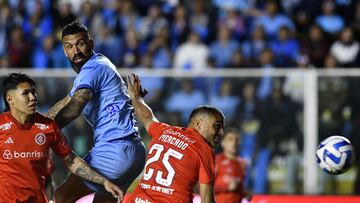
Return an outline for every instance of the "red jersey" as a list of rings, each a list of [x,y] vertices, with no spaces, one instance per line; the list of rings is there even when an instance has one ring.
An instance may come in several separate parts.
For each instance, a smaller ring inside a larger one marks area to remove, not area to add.
[[[216,156],[215,184],[215,195],[217,203],[240,203],[244,195],[244,191],[243,184],[245,176],[246,164],[245,160],[244,160],[239,157],[233,160],[229,159],[222,153]],[[233,191],[228,191],[229,183],[232,180],[238,181],[238,187]]]
[[[47,168],[50,146],[56,155],[60,156],[65,156],[71,153],[71,150],[59,128],[57,126],[54,121],[39,114],[36,112],[30,124],[22,125],[8,112],[0,114],[0,203],[17,203],[21,202],[32,203],[43,203],[47,202],[44,190],[45,186],[45,177],[47,175]]]
[[[154,123],[150,124],[149,133],[153,138],[149,145],[149,150],[143,178],[133,193],[129,197],[126,202],[144,202],[148,203],[175,202],[192,202],[193,196],[193,188],[197,182],[204,184],[213,184],[214,180],[215,161],[215,157],[213,149],[201,135],[195,130],[191,128],[183,128],[171,126],[164,123]]]

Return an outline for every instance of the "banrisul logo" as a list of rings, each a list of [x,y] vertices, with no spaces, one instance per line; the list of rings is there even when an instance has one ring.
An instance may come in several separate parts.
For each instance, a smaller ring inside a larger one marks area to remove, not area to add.
[[[10,158],[11,160],[13,156],[10,150],[5,150],[3,156],[3,158],[9,160]]]
[[[47,154],[46,152],[35,151],[29,152],[25,152],[15,151],[5,150],[3,154],[3,158],[7,160],[14,159],[18,159],[35,158],[44,158],[48,155]]]

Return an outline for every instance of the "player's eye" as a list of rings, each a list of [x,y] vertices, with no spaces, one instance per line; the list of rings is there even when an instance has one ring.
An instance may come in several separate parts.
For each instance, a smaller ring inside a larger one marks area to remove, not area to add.
[[[79,41],[77,44],[77,46],[82,47],[86,44],[85,43],[84,41]]]
[[[220,130],[221,128],[221,124],[220,123],[216,123],[215,122],[214,127],[216,130]]]

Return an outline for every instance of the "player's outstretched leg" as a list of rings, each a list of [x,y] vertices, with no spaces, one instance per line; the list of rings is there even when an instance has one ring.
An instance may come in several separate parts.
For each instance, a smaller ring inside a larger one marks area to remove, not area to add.
[[[56,189],[55,193],[55,197],[56,203],[73,203],[80,198],[93,192],[93,191],[88,188],[83,182],[80,178],[72,174],[71,174],[64,183],[63,183]]]

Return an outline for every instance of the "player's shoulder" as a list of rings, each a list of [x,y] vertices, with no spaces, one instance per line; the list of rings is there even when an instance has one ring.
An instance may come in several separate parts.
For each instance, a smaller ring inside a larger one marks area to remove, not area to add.
[[[194,133],[191,133],[192,138],[196,141],[197,148],[200,150],[213,151],[213,148],[203,136],[197,132],[192,132]]]
[[[52,122],[56,122],[52,119],[47,117],[41,113],[40,112],[36,112],[34,116],[34,119],[37,121],[41,120],[41,121],[49,123]]]
[[[237,160],[240,165],[246,165],[247,163],[247,161],[243,158],[239,156],[238,155]]]
[[[216,162],[223,162],[224,160],[228,160],[227,159],[224,154],[225,153],[218,153],[220,154],[216,154],[215,157]]]
[[[163,133],[166,133],[169,132],[165,130],[176,129],[176,126],[170,126],[169,124],[161,122],[153,122],[150,124],[149,131],[153,133],[156,132],[163,131]]]
[[[245,159],[239,156],[236,157],[236,162],[232,162],[237,165],[241,168],[243,168],[243,169],[247,167],[248,163],[249,162]]]
[[[3,120],[8,118],[9,116],[9,112],[4,112],[0,114],[0,120]]]
[[[36,112],[34,116],[34,121],[35,125],[36,125],[40,128],[46,128],[46,129],[50,127],[52,127],[57,123],[54,120],[45,116],[40,113]]]
[[[11,119],[9,115],[10,115],[10,112],[3,112],[5,113],[1,113],[0,116],[0,126],[7,125],[10,121],[11,123]]]
[[[225,157],[223,153],[219,153],[215,155],[216,159],[219,160],[217,159],[221,160],[219,159],[224,159],[224,157]]]
[[[89,63],[84,64],[85,68],[94,69],[106,69],[114,67],[114,65],[107,57],[102,54],[98,53],[94,53],[96,54],[89,60]]]
[[[197,140],[195,136],[196,142],[194,144],[194,149],[200,157],[211,157],[211,159],[215,159],[216,157],[214,150],[204,139],[200,139],[197,137],[198,138]]]

